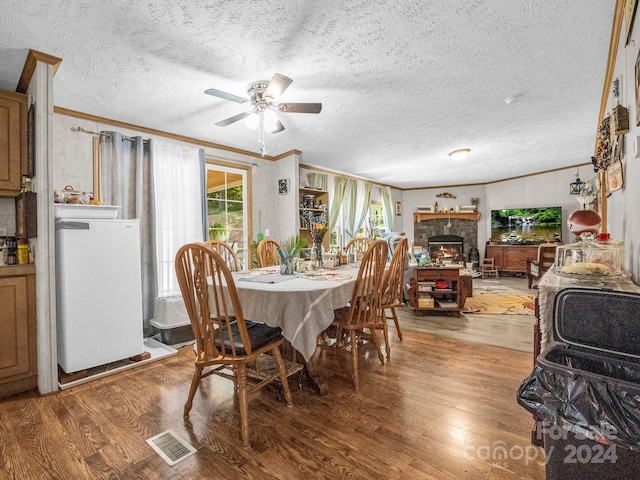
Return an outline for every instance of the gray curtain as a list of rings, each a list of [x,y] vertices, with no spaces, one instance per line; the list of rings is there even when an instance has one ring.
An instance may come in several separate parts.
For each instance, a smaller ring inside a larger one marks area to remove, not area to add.
[[[154,200],[154,188],[151,152],[151,141],[145,141],[140,137],[130,138],[116,132],[102,132],[100,145],[101,161],[101,183],[102,201],[106,204],[117,205],[121,207],[119,219],[138,219],[140,228],[141,252],[142,289],[143,303],[142,307],[144,336],[153,335],[153,329],[149,322],[153,317],[157,291],[157,271],[155,239],[156,226]]]

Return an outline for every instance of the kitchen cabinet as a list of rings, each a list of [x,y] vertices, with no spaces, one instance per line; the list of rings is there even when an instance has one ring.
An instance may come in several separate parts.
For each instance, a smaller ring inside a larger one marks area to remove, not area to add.
[[[299,190],[300,229],[299,234],[301,238],[305,239],[309,248],[313,247],[313,242],[309,230],[306,226],[310,216],[318,217],[326,210],[327,225],[329,220],[329,213],[328,208],[329,196],[327,191],[310,188],[301,187]],[[328,231],[323,238],[323,245],[326,252],[329,252],[330,239],[330,235]]]
[[[0,268],[0,327],[0,391],[0,397],[3,397],[30,390],[37,386],[36,322],[35,301],[35,266],[7,266]]]
[[[22,184],[22,175],[26,173],[27,165],[27,130],[26,132],[27,104],[26,95],[10,91],[0,90],[0,196],[6,196],[15,197],[20,193]]]

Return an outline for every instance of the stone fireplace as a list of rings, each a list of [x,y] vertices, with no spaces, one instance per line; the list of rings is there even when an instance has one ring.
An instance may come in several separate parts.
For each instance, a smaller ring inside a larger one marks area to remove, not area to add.
[[[469,256],[472,249],[477,249],[477,221],[457,218],[452,215],[451,218],[426,219],[414,223],[414,247],[422,246],[425,251],[431,253],[429,245],[434,241],[431,237],[451,237],[462,238],[462,246],[460,252],[464,258],[465,263],[470,261]],[[446,226],[450,223],[450,227]]]

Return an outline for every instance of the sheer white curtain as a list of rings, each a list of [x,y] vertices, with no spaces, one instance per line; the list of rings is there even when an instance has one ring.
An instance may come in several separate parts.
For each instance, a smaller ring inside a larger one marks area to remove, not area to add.
[[[175,254],[180,247],[187,243],[204,241],[203,230],[203,203],[201,157],[199,149],[161,141],[153,141],[152,146],[152,156],[154,169],[156,218],[156,241],[158,256],[158,297],[180,293],[175,272]]]
[[[344,196],[345,220],[345,224],[344,228],[346,233],[352,238],[357,234],[357,229],[355,224],[356,220],[357,192],[357,180],[347,178],[345,185]]]
[[[362,192],[359,192],[357,180],[350,179],[348,182],[348,191],[346,195],[347,210],[345,231],[352,237],[356,236],[358,231],[362,225],[367,214],[370,209],[373,185],[367,182],[363,183],[363,187]]]
[[[329,228],[332,232],[337,223],[342,206],[344,201],[347,178],[339,176],[334,177],[334,189],[333,198],[330,210],[330,224]]]
[[[381,191],[383,216],[385,225],[385,231],[389,232],[393,231],[394,227],[394,208],[393,201],[394,199],[391,187],[387,186],[386,187],[382,187]]]

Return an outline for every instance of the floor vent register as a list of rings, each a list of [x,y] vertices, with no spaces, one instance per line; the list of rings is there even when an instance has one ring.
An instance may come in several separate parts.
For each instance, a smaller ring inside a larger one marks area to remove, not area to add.
[[[168,464],[172,466],[196,453],[196,449],[181,438],[172,430],[168,430],[157,435],[146,440],[146,441]]]

